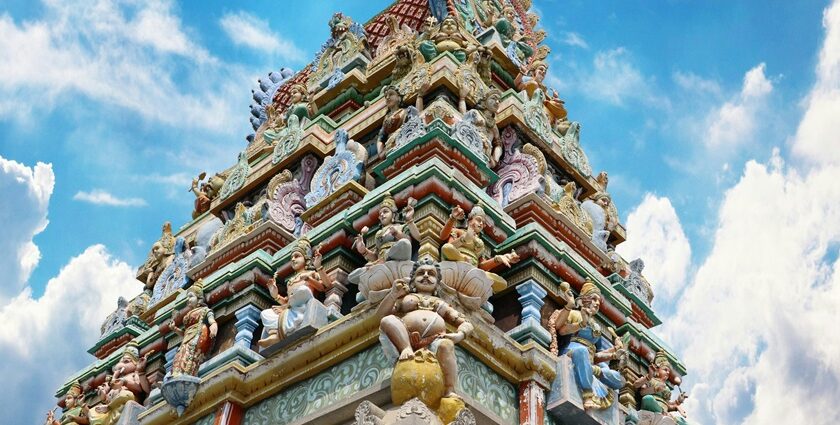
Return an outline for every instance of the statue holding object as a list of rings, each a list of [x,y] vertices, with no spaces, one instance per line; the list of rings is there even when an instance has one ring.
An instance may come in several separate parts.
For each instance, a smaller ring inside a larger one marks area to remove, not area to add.
[[[298,240],[297,244],[292,252],[290,262],[293,272],[292,276],[286,280],[287,296],[282,296],[276,283],[277,277],[269,283],[268,288],[270,295],[279,304],[261,312],[261,320],[264,327],[262,338],[258,341],[258,345],[263,348],[269,347],[287,338],[299,330],[307,326],[316,328],[326,325],[328,318],[327,308],[314,297],[317,292],[325,292],[332,287],[332,279],[326,274],[322,265],[322,257],[319,246],[312,252],[308,238],[304,238]]]
[[[171,326],[172,330],[183,338],[174,358],[171,371],[168,375],[172,377],[177,377],[182,375],[197,376],[199,368],[206,354],[211,350],[218,328],[213,311],[207,305],[203,290],[203,281],[199,278],[187,291],[187,307],[188,311],[184,316],[182,322],[184,329],[176,326],[173,319]]]
[[[397,223],[397,218],[399,211],[393,198],[390,194],[386,194],[379,209],[378,217],[381,226],[374,236],[375,245],[373,251],[365,245],[364,236],[369,231],[367,227],[362,228],[360,233],[354,241],[354,248],[367,259],[369,264],[374,264],[386,261],[406,261],[411,259],[411,239],[420,241],[420,233],[414,220],[414,211],[415,199],[409,198],[406,206],[403,211],[403,216],[406,224]]]
[[[88,405],[84,404],[84,393],[80,383],[75,382],[67,392],[64,399],[65,409],[59,419],[56,419],[54,410],[47,411],[45,425],[90,425]]]
[[[398,147],[397,139],[401,129],[406,122],[413,117],[420,120],[424,107],[423,95],[428,91],[429,86],[425,85],[421,88],[414,105],[406,108],[402,108],[403,96],[398,87],[393,85],[388,85],[382,89],[383,96],[385,100],[387,111],[381,128],[377,138],[377,152],[380,157],[384,157],[386,152]]]
[[[581,289],[579,298],[576,300],[568,282],[563,282],[560,286],[566,299],[565,306],[551,314],[549,321],[549,331],[552,337],[550,349],[554,355],[565,354],[569,356],[573,365],[575,380],[581,392],[584,409],[606,409],[613,403],[614,392],[609,389],[618,390],[624,385],[624,380],[620,373],[609,368],[609,361],[623,359],[626,355],[623,341],[608,327],[607,331],[613,339],[612,345],[603,335],[605,330],[594,320],[601,304],[601,291],[588,277]],[[560,353],[559,349],[558,336],[571,336],[571,342]]]
[[[671,391],[668,385],[668,380],[671,374],[671,367],[670,362],[666,354],[660,350],[655,356],[649,367],[648,374],[640,377],[633,383],[633,387],[637,389],[642,397],[640,410],[666,416],[666,421],[682,425],[687,425],[686,414],[681,405],[687,397],[687,393],[681,392],[676,400],[671,400]]]

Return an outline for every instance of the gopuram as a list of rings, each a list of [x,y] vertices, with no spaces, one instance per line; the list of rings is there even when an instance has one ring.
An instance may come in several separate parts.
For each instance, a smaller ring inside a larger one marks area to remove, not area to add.
[[[183,211],[166,224],[137,275],[139,296],[115,301],[117,309],[105,319],[99,341],[88,350],[96,358],[57,389],[58,408],[46,415],[48,425],[175,424],[255,425],[260,424],[686,424],[682,403],[687,395],[678,389],[686,367],[650,329],[662,323],[651,307],[652,285],[644,278],[642,259],[625,260],[614,251],[626,235],[608,191],[608,173],[594,173],[581,144],[581,124],[573,120],[575,111],[546,82],[548,49],[530,0],[398,0],[366,23],[337,12],[327,23],[331,35],[310,65],[297,72],[282,67],[261,80],[253,95],[250,118],[254,131],[230,168],[194,179],[195,211]]]

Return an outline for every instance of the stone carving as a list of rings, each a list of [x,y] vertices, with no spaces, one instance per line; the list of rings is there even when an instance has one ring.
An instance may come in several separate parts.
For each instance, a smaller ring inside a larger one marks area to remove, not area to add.
[[[484,99],[488,92],[490,86],[483,80],[480,69],[483,66],[482,62],[485,49],[474,48],[471,54],[470,60],[459,66],[455,73],[456,83],[458,86],[460,100],[468,99],[477,103]],[[462,109],[466,109],[465,105]]]
[[[670,424],[687,425],[686,414],[681,405],[688,396],[687,393],[681,392],[676,400],[671,400],[671,391],[668,385],[668,380],[671,374],[671,366],[666,353],[659,351],[649,366],[648,374],[640,377],[633,383],[633,387],[637,389],[641,395],[640,424]]]
[[[298,180],[293,178],[292,174],[289,170],[285,170],[280,173],[271,179],[267,187],[268,191],[268,215],[270,219],[295,236],[299,236],[302,229],[303,222],[300,218],[301,214],[306,210],[305,195],[305,191],[303,186]]]
[[[354,413],[355,423],[354,425],[383,425],[383,420],[385,413],[383,410],[368,400],[365,400],[358,405]]]
[[[266,348],[285,340],[295,338],[298,331],[308,334],[327,324],[328,320],[328,312],[326,307],[315,298],[315,294],[325,292],[331,288],[333,283],[331,278],[325,273],[321,264],[322,258],[319,247],[312,251],[308,240],[304,237],[300,239],[292,252],[290,262],[293,273],[285,282],[286,296],[282,296],[276,283],[277,277],[268,284],[269,293],[278,305],[262,311],[260,316],[264,327],[262,336],[258,343],[260,347]]]
[[[403,97],[399,88],[395,86],[390,85],[381,89],[385,100],[387,111],[377,138],[377,152],[381,158],[388,152],[426,134],[426,129],[421,114],[424,108],[424,103],[422,95],[429,88],[425,85],[417,97],[414,107],[402,108]]]
[[[416,200],[409,198],[403,212],[404,224],[397,222],[399,212],[395,200],[387,192],[378,211],[380,227],[374,236],[374,245],[372,250],[366,246],[364,238],[369,228],[364,227],[354,241],[354,248],[365,257],[369,265],[381,263],[387,260],[406,261],[411,258],[412,245],[411,240],[420,241],[420,233],[414,221],[414,207]]]
[[[464,30],[459,20],[450,15],[443,18],[439,25],[433,25],[429,27],[424,35],[425,40],[420,43],[419,48],[427,62],[430,61],[443,52],[450,52],[461,62],[466,61],[467,49],[472,45],[479,44],[475,40],[468,32]]]
[[[360,54],[369,59],[370,54],[366,39],[364,28],[347,16],[339,12],[333,15],[329,22],[331,37],[323,46],[315,61],[317,65],[310,79],[311,85],[318,86],[322,80],[333,74],[336,70],[341,71],[343,67],[355,57]]]
[[[263,218],[261,209],[259,203],[256,207],[248,209],[243,202],[238,202],[234,208],[234,213],[214,235],[210,241],[209,248],[209,252],[212,252],[223,246],[242,235],[249,233]]]
[[[490,168],[495,168],[502,156],[501,137],[496,122],[496,116],[501,98],[501,92],[495,89],[485,91],[476,109],[467,111],[466,98],[468,89],[462,85],[460,92],[459,108],[464,117],[454,128],[455,136],[473,150],[479,148],[480,156],[487,160]]]
[[[604,336],[604,331],[596,319],[601,301],[601,293],[597,286],[588,277],[581,289],[577,303],[568,283],[564,281],[560,286],[566,299],[565,307],[555,310],[549,318],[549,331],[552,337],[550,348],[552,353],[568,355],[575,369],[574,377],[581,392],[584,409],[606,409],[613,403],[614,391],[620,389],[624,384],[624,379],[619,372],[609,369],[609,360],[621,360],[626,357],[625,343],[618,337],[610,327],[605,332],[613,338],[612,345]],[[558,336],[571,336],[571,342],[560,351]]]
[[[503,45],[506,49],[506,53],[508,57],[517,67],[521,67],[533,54],[534,50],[528,43],[528,37],[525,35],[516,18],[516,10],[509,5],[504,7],[501,15],[494,23],[494,27],[499,34]]]
[[[162,234],[160,239],[154,243],[148,256],[138,275],[138,279],[145,282],[145,288],[152,288],[157,281],[159,276],[174,258],[175,237],[172,234],[170,222],[164,222],[162,229]]]
[[[170,323],[170,328],[177,334],[182,337],[173,361],[171,370],[165,377],[160,391],[167,403],[176,409],[177,413],[180,417],[189,405],[197,390],[200,380],[197,376],[198,370],[206,355],[211,349],[218,330],[213,311],[207,306],[203,290],[203,282],[200,278],[187,290],[187,312],[184,316],[182,321],[184,328],[177,327],[173,319]]]
[[[133,400],[139,403],[143,402],[151,390],[151,384],[146,375],[146,366],[149,356],[155,352],[151,350],[141,357],[139,354],[139,347],[137,341],[133,340],[126,344],[121,360],[112,368],[113,375],[113,379],[121,379],[126,390],[130,391],[133,395]]]
[[[401,27],[393,15],[387,15],[387,21],[390,31],[388,35],[382,39],[376,49],[373,61],[368,65],[368,72],[375,69],[379,68],[381,64],[392,55],[395,57],[395,64],[392,73],[392,82],[398,81],[407,75],[417,60],[419,55],[413,45],[416,34],[414,30],[404,24]]]
[[[190,255],[188,261],[188,268],[191,268],[201,263],[206,257],[209,252],[215,236],[224,225],[221,219],[214,217],[199,227],[195,234],[191,237],[189,245],[191,246],[190,251]]]
[[[548,65],[540,59],[532,62],[529,66],[522,67],[520,72],[515,79],[515,84],[518,91],[524,91],[527,95],[528,99],[533,99],[538,90],[543,93],[539,101],[545,106],[548,111],[548,122],[553,123],[557,120],[563,120],[568,116],[564,106],[564,102],[560,99],[557,92],[553,89],[551,98],[546,98],[548,89],[543,82],[548,71]]]
[[[527,125],[541,138],[548,143],[552,142],[550,119],[544,108],[544,103],[545,99],[544,94],[541,89],[537,89],[534,93],[525,103],[524,119]]]
[[[137,296],[129,302],[126,308],[126,313],[128,317],[135,316],[139,317],[145,313],[149,304],[152,294],[153,288],[146,288]]]
[[[126,388],[126,379],[112,376],[107,378],[105,383],[98,388],[98,392],[103,402],[89,410],[89,425],[116,425],[120,418],[123,410],[127,403],[135,401],[133,393]]]
[[[448,241],[441,248],[441,256],[442,260],[466,262],[485,271],[493,283],[494,291],[504,290],[507,284],[503,278],[489,271],[500,265],[508,266],[519,261],[519,257],[515,251],[506,254],[496,255],[490,258],[484,258],[484,243],[481,237],[487,221],[486,215],[482,207],[475,205],[470,213],[465,228],[457,228],[455,223],[465,218],[465,213],[460,206],[454,206],[449,218],[440,233],[440,239]]]
[[[618,219],[617,212],[611,205],[612,203],[609,194],[604,192],[599,192],[581,203],[581,209],[590,217],[592,225],[592,242],[600,249],[607,253],[608,248],[607,244],[610,234],[618,225]]]
[[[647,305],[650,306],[654,297],[652,287],[642,274],[645,265],[641,258],[637,258],[629,263],[629,276],[623,280],[622,285],[639,298],[643,302]]]
[[[55,409],[48,411],[46,417],[45,425],[86,425],[90,424],[88,415],[89,411],[88,407],[84,403],[84,394],[80,384],[77,382],[72,384],[65,396],[64,402],[65,404],[65,409],[58,420],[55,417]]]
[[[188,266],[188,255],[184,238],[178,237],[175,244],[174,258],[169,264],[160,276],[155,284],[149,304],[151,306],[162,300],[178,289],[183,288],[188,282],[187,272]]]
[[[469,51],[467,66],[473,70],[487,87],[492,87],[492,75],[491,71],[492,55],[491,49],[482,45],[477,45]]]
[[[397,279],[377,308],[377,314],[382,317],[380,325],[380,339],[387,357],[397,360],[391,384],[393,403],[400,405],[416,397],[426,406],[438,410],[438,416],[447,424],[446,416],[454,416],[465,404],[455,392],[457,377],[457,360],[454,347],[472,331],[473,327],[460,312],[438,297],[441,275],[439,265],[429,257],[424,257],[415,263],[408,281]],[[447,333],[446,323],[457,328],[455,333]]]
[[[251,90],[253,102],[250,107],[251,115],[250,119],[252,127],[255,132],[268,120],[268,114],[267,110],[274,102],[274,98],[279,88],[293,76],[294,72],[288,68],[282,68],[277,72],[273,71],[269,73],[267,79],[258,79],[258,90]],[[250,143],[254,143],[256,136],[253,133],[247,137]]]
[[[204,181],[207,173],[201,172],[197,178],[192,179],[191,190],[196,198],[194,202],[194,209],[192,213],[193,220],[209,210],[213,200],[217,198],[221,189],[224,184],[226,177],[225,175],[218,173]]]
[[[335,150],[334,155],[325,157],[323,164],[315,172],[311,185],[310,191],[305,197],[307,208],[312,207],[347,183],[361,178],[364,164],[367,158],[367,151],[363,146],[350,139],[346,130],[338,128],[334,137]]]
[[[124,297],[120,296],[117,302],[117,309],[108,316],[101,326],[100,331],[101,329],[100,337],[107,335],[118,329],[124,327],[128,316],[127,307],[128,309],[128,302]]]
[[[581,125],[577,122],[571,122],[564,136],[560,137],[558,141],[562,155],[570,164],[576,168],[585,176],[590,176],[592,171],[587,158],[581,147],[579,142]]]
[[[503,130],[501,137],[505,152],[504,158],[497,171],[499,178],[495,183],[488,188],[488,192],[503,208],[518,199],[530,193],[541,195],[546,191],[546,162],[543,154],[535,145],[525,144],[521,150],[515,147],[519,140],[515,130],[509,126]]]
[[[229,172],[228,176],[223,185],[220,192],[220,199],[224,200],[241,188],[244,184],[250,172],[250,168],[246,152],[244,151],[239,154],[237,165]]]
[[[553,208],[567,217],[570,221],[589,235],[593,234],[593,223],[589,215],[584,212],[576,198],[577,188],[575,182],[569,182],[562,187],[563,193],[559,200],[553,203]]]

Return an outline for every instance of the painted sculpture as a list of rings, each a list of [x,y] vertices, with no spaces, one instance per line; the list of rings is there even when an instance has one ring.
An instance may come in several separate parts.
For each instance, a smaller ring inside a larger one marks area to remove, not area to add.
[[[488,271],[500,265],[508,266],[519,261],[519,256],[515,251],[505,254],[496,255],[490,258],[485,258],[484,254],[485,248],[481,237],[487,222],[487,217],[482,207],[475,205],[469,214],[465,228],[457,228],[455,224],[465,218],[465,211],[459,206],[454,206],[449,218],[440,233],[440,239],[447,241],[441,248],[441,259],[448,261],[465,262],[486,271],[488,275],[494,282],[494,290],[498,291],[506,288],[506,281],[499,276]]]
[[[358,181],[362,176],[365,162],[367,158],[367,149],[350,138],[346,130],[339,128],[334,134],[335,153],[331,156],[327,156],[322,164],[315,172],[310,187],[310,192],[305,195],[306,206],[310,208],[323,200],[351,181]]]
[[[605,252],[608,250],[608,240],[611,233],[618,225],[618,218],[617,214],[611,206],[611,198],[607,192],[599,192],[581,203],[581,208],[590,218],[592,225],[592,241],[594,245]]]
[[[421,114],[424,108],[423,94],[427,90],[428,85],[421,89],[421,93],[417,96],[414,106],[402,107],[403,96],[397,86],[390,85],[381,89],[385,100],[387,111],[377,138],[377,152],[380,157],[384,157],[387,152],[393,150],[401,145],[398,139],[409,141],[426,133],[422,121]]]
[[[324,45],[323,49],[316,60],[317,64],[310,81],[311,84],[318,85],[325,79],[337,72],[341,73],[344,66],[359,54],[369,59],[370,54],[364,29],[349,17],[341,13],[335,13],[329,22],[331,37]]]
[[[681,404],[687,397],[687,393],[681,393],[676,400],[671,400],[671,391],[668,385],[668,380],[671,374],[671,365],[666,354],[660,351],[655,355],[654,360],[649,366],[648,374],[640,377],[633,383],[633,387],[637,389],[641,397],[640,416],[640,423],[647,424],[657,424],[666,425],[670,424],[687,425],[686,416]],[[641,412],[648,412],[655,415],[647,414]]]
[[[234,240],[240,236],[248,233],[254,229],[260,222],[263,218],[261,208],[253,208],[249,209],[244,203],[240,202],[235,205],[233,212],[233,216],[227,219],[223,226],[214,234],[209,243],[209,252],[212,252]]]
[[[619,389],[625,384],[620,372],[610,369],[608,361],[620,359],[627,354],[622,341],[615,335],[611,328],[604,330],[595,317],[599,310],[601,302],[601,291],[591,280],[587,279],[581,288],[580,295],[576,301],[567,281],[560,285],[566,299],[565,307],[554,311],[549,320],[549,331],[552,337],[550,349],[555,355],[560,354],[568,355],[573,365],[575,380],[581,393],[584,409],[605,409],[612,405],[614,398],[614,391]],[[560,351],[558,336],[571,336],[571,342]],[[605,332],[614,338],[612,345],[604,336]]]
[[[565,184],[562,188],[562,194],[556,202],[553,202],[552,207],[564,215],[575,225],[584,231],[588,235],[592,235],[593,231],[593,225],[592,220],[588,214],[584,212],[576,198],[577,192],[577,186],[573,181]]]
[[[148,358],[154,351],[147,352],[142,358],[139,354],[139,350],[137,342],[133,340],[126,345],[123,355],[118,363],[112,368],[114,379],[122,379],[125,389],[131,392],[135,401],[142,403],[148,395],[151,390],[151,384],[146,375],[146,367]]]
[[[154,243],[148,256],[142,267],[138,278],[145,281],[145,288],[152,288],[155,284],[163,271],[174,258],[175,238],[172,234],[171,223],[166,221],[162,227],[162,234],[159,240]]]
[[[453,54],[458,61],[465,62],[467,55],[467,50],[472,43],[470,39],[463,30],[460,21],[450,15],[445,17],[439,24],[428,27],[428,32],[425,36],[426,40],[422,41],[419,46],[419,50],[423,55],[426,61],[430,61],[439,55],[445,52],[449,52]]]
[[[517,90],[526,92],[528,99],[533,99],[538,90],[543,93],[543,97],[541,101],[548,110],[550,114],[550,119],[552,124],[556,120],[561,120],[567,117],[567,113],[563,102],[556,91],[552,90],[552,98],[545,98],[548,93],[548,88],[544,85],[544,80],[548,71],[548,65],[542,61],[533,61],[530,65],[524,66],[520,71],[515,80]]]
[[[126,379],[122,377],[111,376],[106,379],[106,383],[100,386],[99,390],[102,402],[98,405],[90,409],[88,413],[90,425],[116,425],[121,417],[121,415],[127,403],[135,401],[135,396],[127,387]]]
[[[65,395],[64,404],[65,402],[65,409],[62,413],[59,419],[56,419],[54,410],[49,411],[46,416],[45,425],[87,425],[90,423],[88,415],[89,411],[88,406],[84,404],[84,395],[80,384],[77,382],[72,384],[70,388]]]
[[[503,45],[506,49],[506,53],[513,63],[519,66],[524,63],[534,54],[534,50],[528,43],[528,38],[520,27],[516,19],[516,12],[514,8],[508,5],[503,10],[501,15],[494,23],[494,27],[499,34]]]
[[[374,244],[373,249],[369,249],[365,243],[364,237],[369,228],[364,227],[354,241],[354,248],[365,257],[369,264],[381,263],[387,260],[405,261],[410,259],[412,249],[411,240],[420,241],[420,233],[414,221],[414,206],[417,201],[410,197],[406,206],[402,212],[405,223],[396,222],[399,212],[395,200],[387,193],[379,209],[378,215],[380,227],[374,236]]]
[[[239,153],[237,164],[234,167],[228,174],[228,176],[221,188],[219,196],[222,200],[226,199],[242,187],[243,187],[251,171],[246,150]]]
[[[273,177],[267,185],[268,216],[271,220],[296,237],[303,233],[305,225],[301,217],[306,208],[305,196],[318,162],[311,154],[301,160],[301,168],[300,179],[294,178],[290,170],[285,170]]]
[[[473,143],[466,141],[468,147],[478,143],[490,168],[495,168],[502,156],[502,150],[500,133],[496,124],[496,116],[501,100],[501,92],[496,89],[491,89],[485,93],[476,108],[472,110],[467,110],[466,101],[467,89],[461,86],[459,108],[463,116],[462,122],[479,130],[477,136],[469,136],[470,132],[461,129],[456,125],[455,134],[463,141],[473,138],[480,139]]]
[[[503,208],[520,198],[532,193],[542,196],[547,190],[546,163],[544,155],[537,147],[529,143],[524,144],[519,149],[519,137],[513,127],[509,126],[502,131],[501,136],[505,154],[496,171],[500,178],[488,188],[488,194],[496,200]]]
[[[196,218],[209,210],[213,200],[218,197],[220,191],[225,181],[225,176],[218,173],[204,181],[207,173],[201,172],[199,176],[193,179],[190,190],[195,196],[194,209],[192,213],[192,219]]]
[[[392,379],[392,399],[395,404],[401,404],[417,396],[428,407],[439,411],[438,416],[455,416],[444,411],[457,413],[464,405],[455,391],[458,370],[454,346],[468,336],[474,328],[463,315],[438,296],[439,282],[442,276],[438,264],[428,256],[415,262],[408,281],[401,279],[396,280],[390,291],[378,306],[377,313],[382,318],[380,324],[380,341],[387,356],[397,361]],[[447,332],[447,323],[457,329],[454,333]]]
[[[325,292],[332,287],[333,281],[325,272],[321,262],[320,246],[313,251],[308,240],[303,236],[297,243],[291,254],[290,263],[293,273],[285,282],[287,296],[281,295],[276,282],[277,276],[268,285],[270,295],[279,304],[261,312],[260,316],[264,329],[258,345],[263,348],[267,348],[293,336],[299,331],[314,331],[328,323],[328,310],[322,303],[315,298],[315,294]]]
[[[154,305],[179,289],[183,288],[188,282],[187,274],[189,253],[186,249],[186,244],[183,237],[178,237],[175,242],[174,257],[160,275],[155,283],[151,297],[149,301],[149,306]]]

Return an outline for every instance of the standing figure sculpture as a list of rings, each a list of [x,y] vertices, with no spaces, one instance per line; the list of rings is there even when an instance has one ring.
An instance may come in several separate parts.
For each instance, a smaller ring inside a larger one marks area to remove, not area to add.
[[[474,110],[467,110],[466,99],[468,92],[467,88],[461,86],[460,91],[459,110],[464,115],[463,119],[469,121],[480,131],[485,155],[488,159],[488,164],[490,168],[495,168],[502,156],[502,146],[500,133],[496,124],[496,114],[498,111],[502,93],[497,89],[493,88],[486,92]]]
[[[84,404],[84,394],[80,384],[77,382],[72,384],[65,396],[65,409],[59,419],[55,418],[54,410],[49,411],[46,416],[45,425],[89,425],[90,421],[88,416],[89,410],[88,406]]]
[[[420,233],[414,221],[414,205],[417,201],[410,197],[407,204],[403,211],[403,216],[406,224],[397,223],[397,218],[399,211],[393,198],[390,194],[386,194],[379,209],[379,215],[380,228],[376,233],[374,237],[375,244],[372,250],[365,245],[364,237],[369,228],[364,227],[354,241],[354,248],[365,257],[369,264],[379,263],[392,260],[399,261],[410,261],[412,248],[411,239],[420,241]]]
[[[261,320],[264,327],[262,337],[258,342],[259,347],[266,348],[285,339],[305,326],[316,328],[326,325],[328,312],[326,307],[314,297],[316,293],[325,292],[332,287],[332,279],[326,274],[322,264],[322,257],[319,246],[312,252],[308,238],[304,238],[298,240],[297,244],[291,255],[290,263],[293,273],[286,281],[287,296],[281,295],[276,282],[277,276],[268,285],[270,295],[279,304],[261,312]]]
[[[422,355],[423,349],[433,353],[442,370],[444,383],[443,396],[457,398],[455,387],[457,380],[457,364],[454,346],[461,341],[473,330],[473,326],[467,321],[463,315],[437,296],[440,276],[438,265],[429,257],[424,257],[415,263],[408,283],[401,279],[394,282],[392,289],[380,303],[377,311],[381,319],[380,326],[381,334],[380,339],[387,353],[397,356],[400,363]],[[453,333],[446,333],[447,322],[458,329]]]
[[[389,85],[381,89],[384,97],[387,110],[383,123],[377,138],[377,149],[379,157],[384,157],[386,152],[389,151],[397,146],[396,140],[400,129],[410,116],[416,116],[419,120],[424,108],[423,96],[428,89],[428,85],[421,88],[414,105],[406,108],[402,107],[403,97],[397,86]]]
[[[618,390],[625,384],[620,372],[609,369],[609,361],[621,359],[626,353],[622,342],[613,332],[611,328],[606,329],[613,338],[613,346],[603,337],[604,329],[594,320],[601,304],[601,291],[588,277],[581,289],[577,303],[567,281],[559,285],[564,292],[566,300],[564,308],[556,310],[549,318],[549,331],[552,337],[550,349],[556,356],[559,352],[558,336],[571,336],[571,342],[559,353],[568,355],[573,363],[575,380],[581,392],[584,409],[607,409],[612,403],[615,395],[610,389]]]
[[[467,227],[463,229],[455,227],[457,222],[465,219],[465,211],[459,206],[454,206],[449,218],[440,233],[440,238],[447,241],[441,248],[441,256],[442,260],[466,262],[487,272],[488,277],[493,281],[493,291],[498,291],[506,287],[506,281],[499,276],[488,271],[501,264],[507,267],[519,261],[519,256],[515,251],[505,254],[496,255],[490,258],[484,258],[484,243],[481,236],[488,220],[482,207],[475,205],[468,216]]]
[[[203,282],[200,278],[187,291],[187,306],[188,310],[183,319],[183,329],[177,326],[172,321],[172,330],[177,334],[182,336],[182,340],[174,358],[172,368],[168,376],[175,377],[182,375],[197,376],[198,370],[206,355],[211,349],[218,330],[213,311],[207,306],[203,290]]]

